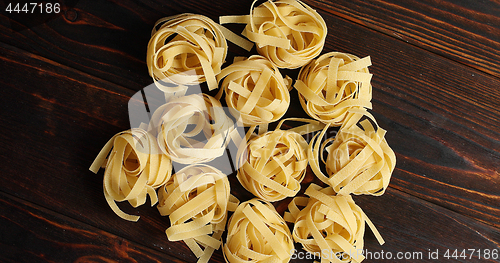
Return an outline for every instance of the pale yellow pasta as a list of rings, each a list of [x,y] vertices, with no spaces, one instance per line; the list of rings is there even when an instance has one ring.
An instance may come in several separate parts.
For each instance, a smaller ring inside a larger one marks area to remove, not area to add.
[[[223,247],[223,252],[226,262],[230,263],[259,262],[269,262],[284,263],[289,262],[291,257],[290,252],[294,248],[292,236],[288,227],[283,219],[271,204],[265,201],[256,199],[254,199],[241,203],[229,220],[227,230],[227,240]]]
[[[237,177],[242,186],[257,197],[267,201],[276,201],[295,196],[300,189],[300,184],[304,178],[307,165],[308,164],[307,151],[308,144],[302,136],[296,132],[277,129],[255,137],[249,140],[246,146],[246,151],[241,151],[239,158],[239,168]]]
[[[326,129],[320,134],[314,137],[309,146],[310,161],[311,167],[316,176],[324,182],[329,185],[340,195],[357,194],[365,194],[378,196],[383,194],[387,188],[396,163],[396,158],[394,153],[384,138],[386,131],[377,125],[374,118],[365,110],[350,110],[346,121],[333,140],[329,139],[320,146],[320,142]],[[318,158],[318,154],[323,152],[324,148],[328,153],[326,161],[321,158],[325,164],[328,177],[319,169]]]
[[[285,212],[285,220],[294,224],[292,235],[295,241],[302,244],[304,250],[321,256],[321,263],[332,262],[360,262],[365,258],[361,254],[364,244],[363,238],[365,230],[365,223],[368,224],[374,233],[380,244],[384,243],[382,238],[374,226],[359,206],[356,205],[350,195],[345,196],[335,195],[334,191],[330,187],[322,188],[312,183],[308,188],[305,193],[308,197],[295,197],[288,205],[289,212]]]
[[[149,133],[142,129],[134,128],[133,129],[118,133],[109,140],[98,155],[89,169],[96,174],[101,166],[105,167],[103,183],[104,194],[107,201],[112,210],[119,216],[124,219],[131,221],[137,221],[140,216],[129,215],[120,210],[116,203],[122,201],[127,201],[134,207],[144,204],[146,200],[146,195],[150,195],[151,205],[157,204],[157,197],[155,189],[163,185],[171,177],[172,169],[171,160],[166,156],[160,153],[156,142],[156,138]]]
[[[227,219],[227,211],[234,211],[238,204],[238,200],[230,194],[230,185],[226,175],[217,169],[207,165],[201,164],[196,165],[190,165],[175,173],[167,183],[163,187],[159,189],[159,203],[157,207],[162,216],[169,216],[170,222],[170,227],[165,231],[169,241],[178,241],[183,240],[188,246],[198,259],[198,263],[207,262],[210,258],[214,251],[220,248],[222,232],[224,231]]]
[[[247,24],[242,34],[252,41],[256,43],[258,53],[267,58],[279,68],[288,68],[292,69],[300,67],[306,64],[321,53],[324,45],[327,34],[327,27],[325,22],[321,16],[314,10],[301,1],[295,0],[278,0],[276,1],[267,1],[254,8],[256,1],[252,3],[250,15],[244,16],[226,16],[220,17],[220,23],[243,23]]]
[[[296,81],[294,87],[298,90],[300,102],[304,110],[308,115],[317,120],[335,126],[341,126],[346,117],[348,110],[355,108],[366,108],[371,109],[372,88],[370,84],[372,75],[369,72],[368,68],[371,64],[370,57],[366,57],[362,59],[350,54],[335,52],[330,52],[319,57],[302,68]]]
[[[290,102],[290,97],[288,87],[289,81],[284,79],[278,69],[264,57],[257,55],[253,55],[247,59],[241,60],[234,63],[223,69],[217,77],[219,83],[226,94],[226,101],[228,106],[236,110],[240,116],[243,124],[247,126],[266,124],[276,121],[282,117],[288,109]]]
[[[152,117],[150,127],[158,129],[158,143],[162,151],[173,161],[183,164],[205,163],[213,160],[218,157],[223,155],[232,135],[237,132],[233,122],[225,113],[219,101],[209,95],[193,94],[191,95],[174,98],[156,110]]]
[[[152,31],[152,36],[149,42],[147,52],[147,62],[149,73],[158,87],[165,92],[172,92],[179,91],[185,85],[195,85],[206,81],[210,90],[217,88],[217,83],[215,77],[220,71],[227,54],[227,42],[219,25],[209,18],[201,15],[191,14],[187,13],[172,16],[161,19],[157,21]]]

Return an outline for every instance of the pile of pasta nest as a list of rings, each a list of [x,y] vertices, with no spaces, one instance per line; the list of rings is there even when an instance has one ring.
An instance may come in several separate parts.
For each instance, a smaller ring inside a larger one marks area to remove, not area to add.
[[[303,249],[316,255],[321,254],[321,262],[361,262],[364,256],[352,252],[362,250],[365,225],[370,227],[381,244],[383,240],[364,212],[353,200],[351,195],[383,195],[395,166],[395,155],[384,138],[385,132],[366,109],[371,109],[372,85],[368,68],[371,64],[370,57],[360,58],[351,54],[332,52],[321,55],[327,34],[326,24],[319,14],[304,3],[294,0],[277,0],[251,6],[249,15],[220,17],[220,23],[241,23],[246,25],[241,37],[202,15],[182,14],[161,19],[154,27],[147,51],[147,66],[156,86],[165,93],[166,103],[155,111],[149,123],[117,134],[105,145],[90,168],[95,174],[101,168],[105,168],[103,184],[104,194],[110,207],[120,218],[136,222],[140,217],[122,212],[115,202],[127,201],[134,207],[144,204],[148,195],[163,216],[168,216],[171,222],[166,234],[170,241],[184,241],[200,262],[208,262],[214,250],[221,248],[226,262],[288,262],[294,250],[294,242],[302,244]],[[256,198],[241,203],[232,195],[227,175],[209,164],[222,156],[230,142],[238,146],[237,179]],[[231,65],[222,68],[227,55],[228,40],[249,51],[255,43],[258,55],[235,59]],[[297,91],[301,106],[310,118],[282,119],[290,104],[290,92],[293,88]],[[308,166],[326,187],[311,183],[302,196],[297,197]],[[186,94],[190,86],[206,83],[209,90],[220,89],[214,97],[207,94]],[[279,214],[271,203],[293,196],[283,216]],[[301,69],[296,80],[281,75],[280,69]],[[283,128],[285,121],[303,122],[303,125],[288,129]],[[325,136],[330,127],[339,128],[335,136]],[[222,96],[232,113],[226,115],[221,102]],[[173,166],[176,162],[185,166],[173,174]],[[247,133],[239,133],[237,127],[245,126]],[[269,123],[277,123],[276,128],[268,130]],[[308,142],[304,135],[312,135]],[[204,135],[205,140],[199,140],[199,135]],[[234,212],[228,220],[228,211]]]

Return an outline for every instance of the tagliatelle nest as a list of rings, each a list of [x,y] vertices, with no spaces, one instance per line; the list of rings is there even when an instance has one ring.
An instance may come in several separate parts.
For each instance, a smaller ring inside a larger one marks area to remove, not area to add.
[[[321,56],[317,59],[312,61],[301,69],[297,80],[294,86],[299,91],[299,98],[302,106],[308,115],[315,119],[333,126],[341,126],[346,117],[348,110],[355,108],[366,108],[371,109],[372,88],[370,84],[372,75],[369,72],[368,68],[371,64],[370,57],[366,57],[362,59],[350,54],[335,52],[331,52]]]
[[[109,140],[98,155],[89,169],[95,174],[104,163],[105,167],[103,185],[105,198],[112,209],[117,215],[126,220],[133,221],[137,221],[139,216],[129,215],[120,210],[116,203],[122,201],[127,201],[134,207],[144,204],[146,200],[146,195],[150,195],[151,205],[157,204],[157,197],[155,189],[163,185],[171,177],[172,167],[171,160],[166,156],[161,153],[156,143],[156,139],[149,133],[144,130],[136,128],[118,133]]]
[[[247,24],[242,34],[252,41],[256,43],[258,53],[262,55],[268,59],[278,67],[294,69],[304,65],[320,54],[323,48],[327,34],[327,27],[325,22],[321,16],[314,10],[302,2],[297,0],[279,0],[275,1],[267,1],[254,8],[256,1],[252,3],[250,15],[246,16],[226,16],[220,17],[220,23],[243,23]]]
[[[303,249],[311,253],[321,255],[321,262],[360,262],[365,258],[361,254],[364,244],[363,238],[365,230],[365,223],[367,223],[374,233],[380,244],[384,243],[383,239],[370,221],[360,207],[355,204],[351,196],[336,196],[331,188],[322,188],[312,183],[304,193],[310,197],[296,197],[288,205],[289,212],[285,212],[285,220],[295,224],[292,233],[295,242],[302,243]]]
[[[333,140],[331,145],[325,146],[332,141],[332,139],[325,141],[319,150],[320,139],[323,135],[324,131],[310,143],[309,153],[313,155],[315,162],[311,163],[311,167],[318,178],[333,188],[338,195],[359,194],[366,194],[378,196],[384,194],[389,184],[390,179],[396,163],[396,157],[393,151],[389,146],[384,138],[386,131],[379,127],[372,116],[364,110],[349,111],[346,121]],[[328,153],[326,161],[321,157],[325,164],[328,176],[324,175],[319,168],[317,161],[318,159],[318,153],[322,153],[324,148]]]
[[[171,92],[178,91],[179,87],[172,87],[161,82],[171,83],[182,86],[187,85],[195,85],[206,81],[210,90],[217,88],[217,83],[215,77],[220,71],[227,54],[227,42],[219,25],[209,18],[201,15],[191,14],[187,13],[168,17],[158,20],[155,25],[152,32],[152,36],[149,42],[147,52],[147,63],[150,74],[158,87],[165,92]]]
[[[295,196],[301,188],[300,184],[304,178],[308,162],[307,153],[308,144],[300,134],[292,131],[286,131],[277,129],[258,136],[248,141],[246,148],[239,157],[239,168],[237,177],[242,186],[256,196],[267,201],[276,201]]]
[[[211,161],[218,157],[223,155],[232,135],[236,130],[233,122],[225,113],[219,101],[209,95],[193,94],[191,95],[175,98],[171,100],[156,110],[151,120],[151,125],[158,130],[158,143],[163,152],[174,161],[179,163],[186,164],[203,163]]]
[[[290,96],[288,88],[291,80],[283,78],[278,69],[262,56],[254,55],[247,59],[238,61],[223,69],[217,77],[219,83],[223,79],[221,86],[224,90],[226,94],[226,101],[228,106],[236,110],[240,114],[243,124],[247,126],[271,123],[281,118],[287,112],[290,102]]]
[[[378,196],[384,194],[389,184],[390,179],[396,163],[396,158],[394,153],[384,138],[386,131],[379,127],[374,127],[372,123],[367,119],[360,122],[361,128],[356,125],[346,128],[340,130],[332,144],[325,148],[328,153],[327,159],[325,163],[327,172],[330,176],[328,182],[337,193],[344,195],[351,193],[356,194],[368,194]],[[361,117],[352,116],[356,119]]]
[[[210,258],[214,251],[220,247],[222,232],[224,231],[227,218],[227,211],[234,211],[238,204],[238,200],[230,194],[230,185],[226,175],[221,172],[217,169],[210,166],[201,164],[202,165],[191,165],[184,168],[174,174],[164,187],[159,189],[159,200],[158,209],[161,215],[165,216],[169,216],[171,225],[166,231],[166,235],[170,241],[176,241],[183,240],[199,260],[198,263],[207,262]]]
[[[229,220],[227,230],[227,239],[226,243],[223,247],[223,253],[227,262],[235,263],[258,262],[277,262],[284,263],[289,262],[291,257],[290,252],[294,249],[293,240],[290,231],[284,220],[270,203],[256,199],[254,199],[241,203]]]

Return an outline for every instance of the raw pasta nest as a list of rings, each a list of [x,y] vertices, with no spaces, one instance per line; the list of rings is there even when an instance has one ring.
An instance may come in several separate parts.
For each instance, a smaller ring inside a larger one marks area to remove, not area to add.
[[[270,203],[256,199],[252,199],[239,205],[229,221],[227,231],[227,241],[223,248],[223,252],[226,262],[236,263],[251,262],[280,262],[284,263],[289,262],[291,256],[290,253],[294,248],[293,241],[290,231],[284,220]]]
[[[151,125],[158,130],[158,143],[162,151],[174,161],[183,164],[189,164],[210,162],[216,158],[223,155],[232,133],[236,131],[233,121],[227,116],[219,101],[212,97],[206,94],[194,94],[186,96],[178,97],[171,100],[156,110],[151,120]]]
[[[327,27],[325,22],[321,16],[314,10],[302,2],[297,0],[279,0],[277,1],[268,1],[254,8],[256,1],[253,2],[249,16],[233,16],[221,17],[221,23],[247,23],[243,33],[248,39],[256,43],[258,53],[267,58],[279,68],[287,68],[292,69],[300,67],[304,65],[320,54],[323,48],[327,34]]]
[[[226,175],[221,172],[217,169],[207,165],[199,164],[185,167],[172,176],[168,182],[163,187],[159,189],[159,203],[157,208],[162,216],[169,216],[171,225],[166,231],[166,235],[170,241],[176,241],[183,240],[189,247],[199,260],[198,262],[208,262],[213,252],[220,247],[222,233],[225,227],[227,219],[227,211],[234,211],[238,204],[238,200],[230,194],[230,185]]]
[[[256,196],[267,201],[278,201],[288,197],[292,197],[296,195],[301,188],[300,184],[305,176],[306,168],[308,164],[307,151],[308,144],[302,136],[296,132],[277,129],[258,136],[249,140],[246,146],[246,151],[242,151],[239,157],[239,168],[237,177],[242,186]]]
[[[254,55],[247,59],[238,61],[223,69],[217,78],[225,92],[227,105],[238,112],[244,125],[248,126],[271,123],[280,119],[287,112],[290,102],[290,96],[288,86],[289,80],[284,79],[278,69],[262,56]]]
[[[355,108],[366,108],[371,109],[372,88],[370,84],[372,75],[369,72],[368,68],[371,64],[370,57],[366,57],[362,59],[350,54],[335,52],[331,52],[321,56],[317,59],[312,61],[301,69],[297,80],[294,86],[298,91],[301,105],[308,115],[317,120],[335,126],[341,126],[346,117],[348,110]]]
[[[304,193],[310,197],[296,197],[289,203],[288,208],[290,212],[285,212],[285,220],[295,224],[292,233],[295,242],[301,243],[305,250],[315,255],[320,254],[322,259],[321,262],[361,262],[364,258],[359,251],[363,249],[364,243],[363,238],[365,230],[365,221],[370,227],[381,244],[384,242],[380,235],[360,207],[355,204],[351,196],[336,196],[331,188],[322,188],[312,183]],[[298,207],[303,207],[302,211]]]
[[[126,220],[133,221],[137,221],[140,216],[129,215],[120,210],[116,203],[118,201],[127,201],[134,207],[144,204],[146,200],[146,195],[150,195],[151,205],[155,205],[158,201],[155,189],[163,185],[171,176],[172,167],[171,160],[166,156],[161,154],[156,143],[156,139],[149,133],[144,130],[137,128],[121,132],[113,136],[106,144],[96,158],[90,169],[95,174],[104,163],[105,169],[103,182],[104,194],[109,205],[118,216]]]
[[[152,31],[152,36],[149,42],[147,52],[147,62],[149,73],[158,87],[165,92],[174,92],[179,90],[179,87],[168,85],[168,83],[182,86],[185,85],[195,85],[206,81],[210,90],[217,88],[217,83],[215,77],[221,70],[221,67],[225,60],[227,53],[227,42],[219,25],[209,18],[201,15],[191,14],[187,13],[164,18],[157,21]]]
[[[384,138],[386,131],[379,127],[373,127],[375,126],[367,119],[360,122],[361,127],[354,125],[341,129],[332,144],[325,148],[328,153],[327,159],[325,163],[327,172],[330,176],[328,182],[338,194],[345,195],[350,193],[357,194],[368,194],[378,196],[382,195],[388,186],[393,171],[395,167],[396,159],[394,152],[389,146],[385,138]]]
[[[325,164],[328,177],[323,174],[319,169],[317,162],[311,166],[317,177],[325,183],[329,185],[340,195],[357,194],[365,194],[377,196],[384,194],[389,184],[390,179],[396,163],[396,158],[394,153],[384,138],[386,131],[377,125],[373,116],[364,110],[351,110],[345,122],[334,139],[330,139],[324,142],[319,150],[319,138],[314,138],[310,145],[309,150],[310,155],[314,150],[315,157],[314,160],[318,161],[318,152],[322,153],[325,148],[328,154],[326,161],[321,157],[322,160]]]

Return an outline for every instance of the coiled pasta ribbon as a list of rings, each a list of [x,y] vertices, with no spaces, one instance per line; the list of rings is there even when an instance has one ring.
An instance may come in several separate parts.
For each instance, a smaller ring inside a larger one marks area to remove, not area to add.
[[[325,22],[321,16],[314,10],[299,0],[288,0],[268,1],[254,8],[256,0],[251,5],[250,15],[242,16],[224,16],[220,17],[220,24],[231,23],[242,23],[247,24],[242,34],[252,41],[256,43],[258,53],[267,58],[279,68],[288,68],[293,69],[303,66],[321,53],[327,34],[327,27]]]
[[[246,202],[241,203],[229,220],[227,231],[227,241],[223,248],[223,253],[227,262],[232,263],[255,262],[280,262],[284,263],[289,262],[291,256],[290,251],[294,248],[293,241],[290,231],[284,220],[270,203],[256,199],[253,199]]]
[[[318,130],[324,126],[311,120],[296,118],[291,118],[280,121],[275,130],[254,137],[249,140],[243,150],[241,148],[238,155],[239,169],[237,174],[237,178],[243,187],[260,199],[272,202],[295,196],[301,188],[300,184],[305,176],[306,170],[308,163],[308,157],[307,153],[308,145],[302,134],[309,133]],[[281,130],[282,124],[288,120],[307,122],[310,124],[297,127],[290,130]]]
[[[174,98],[156,110],[151,120],[150,126],[158,130],[158,143],[162,151],[174,161],[183,164],[189,164],[209,162],[224,154],[227,145],[232,137],[237,131],[232,120],[226,115],[219,101],[209,95],[193,94],[186,96],[178,97]]]
[[[366,110],[350,110],[346,120],[330,146],[325,146],[333,140],[327,140],[322,144],[320,150],[320,143],[326,128],[319,134],[314,137],[309,146],[310,161],[312,170],[320,180],[329,185],[340,195],[357,194],[365,194],[379,196],[383,194],[388,186],[393,171],[396,163],[396,158],[394,153],[384,138],[386,131],[378,126],[373,116],[366,111]],[[324,148],[328,153],[326,161],[321,157],[322,161],[325,163],[328,176],[324,175],[319,168],[318,159],[318,153],[322,153]]]
[[[307,143],[302,136],[296,133],[282,130],[275,130],[256,137],[249,141],[247,145],[248,158],[239,161],[241,162],[237,177],[243,187],[258,197],[267,201],[277,201],[289,197],[295,196],[300,189],[300,184],[304,177],[307,164]]]
[[[301,69],[297,80],[293,86],[298,90],[301,105],[308,115],[315,119],[333,126],[341,126],[346,117],[348,110],[355,108],[366,108],[371,109],[372,89],[370,83],[372,75],[367,68],[372,64],[369,56],[362,59],[350,54],[335,52],[331,52],[321,56],[317,59],[312,61]]]
[[[154,137],[143,129],[133,128],[133,129],[121,132],[113,136],[104,146],[89,169],[96,174],[101,166],[105,165],[103,184],[104,193],[106,200],[113,211],[120,217],[126,220],[133,221],[137,221],[140,216],[129,215],[120,210],[116,203],[122,201],[127,201],[134,207],[144,204],[146,200],[146,195],[150,195],[151,205],[157,204],[157,197],[155,189],[163,185],[171,177],[172,169],[171,160],[160,152]]]
[[[169,217],[171,225],[166,231],[166,235],[170,241],[176,241],[183,240],[188,246],[198,259],[198,263],[207,262],[210,258],[214,251],[220,247],[222,232],[224,231],[227,219],[227,211],[234,211],[239,202],[235,197],[230,194],[230,185],[226,175],[217,169],[207,165],[201,164],[188,166],[175,173],[167,183],[163,187],[159,189],[159,203],[157,207],[161,215]]]
[[[195,85],[206,81],[210,90],[217,88],[217,84],[215,76],[221,71],[221,67],[225,60],[227,53],[227,42],[219,25],[209,18],[201,15],[191,14],[188,13],[172,16],[161,19],[157,21],[152,31],[152,36],[149,42],[147,50],[147,62],[149,73],[153,79],[158,88],[165,92],[171,93],[180,90],[185,85]],[[180,85],[173,87],[165,83]]]
[[[288,205],[289,212],[285,212],[285,220],[295,224],[292,233],[294,241],[302,244],[304,250],[313,253],[321,253],[321,262],[360,262],[365,258],[358,252],[363,249],[364,243],[363,237],[365,230],[365,223],[367,223],[372,230],[380,244],[384,243],[383,239],[372,223],[365,214],[360,207],[355,204],[351,196],[336,196],[332,188],[328,187],[323,189],[317,185],[311,184],[307,189],[305,193],[308,197],[295,197]],[[298,207],[303,207],[302,210]]]
[[[281,118],[287,112],[290,102],[290,96],[288,87],[291,82],[288,78],[285,80],[277,68],[264,57],[258,55],[254,55],[246,59],[236,62],[223,69],[217,77],[219,83],[223,79],[221,86],[224,90],[226,94],[226,101],[228,106],[236,110],[239,114],[244,125],[247,126],[271,123]]]

